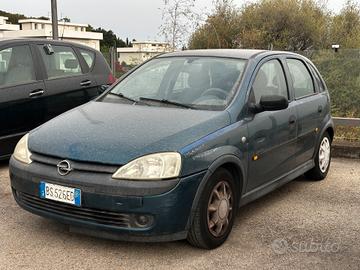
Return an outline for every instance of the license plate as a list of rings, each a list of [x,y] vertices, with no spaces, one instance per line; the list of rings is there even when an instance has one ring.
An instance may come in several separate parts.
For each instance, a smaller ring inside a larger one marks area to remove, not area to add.
[[[61,202],[74,205],[77,206],[81,206],[81,190],[79,189],[52,184],[44,182],[40,182],[40,198],[45,199]]]

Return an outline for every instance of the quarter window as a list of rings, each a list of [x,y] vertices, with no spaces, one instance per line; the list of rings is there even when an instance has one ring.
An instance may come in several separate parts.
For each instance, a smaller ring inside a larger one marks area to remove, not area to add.
[[[314,67],[310,66],[310,70],[311,69],[314,76],[316,82],[318,86],[320,92],[321,92],[325,91],[325,87],[323,81],[321,79],[319,74]]]
[[[43,45],[39,45],[42,57],[44,61],[48,76],[48,78],[56,78],[70,76],[78,75],[82,73],[80,65],[74,51],[71,47],[63,46],[51,46],[53,52],[49,53],[45,50]]]
[[[79,49],[80,52],[83,57],[89,68],[92,68],[94,61],[95,57],[95,53],[91,51],[82,49]]]
[[[286,59],[287,62],[293,83],[293,88],[295,92],[295,98],[300,98],[309,95],[313,94],[315,92],[313,80],[308,70],[303,62],[299,60],[295,59]]]
[[[27,44],[23,46],[15,46],[10,48],[4,49],[0,51],[0,87],[6,86],[26,83],[30,82],[35,81],[35,73],[33,60],[30,48]]]
[[[286,81],[284,73],[281,65],[278,60],[270,60],[261,66],[256,76],[252,89],[252,97],[253,101],[257,104],[259,103],[262,96],[271,95],[278,95],[286,97],[288,100],[288,93]]]

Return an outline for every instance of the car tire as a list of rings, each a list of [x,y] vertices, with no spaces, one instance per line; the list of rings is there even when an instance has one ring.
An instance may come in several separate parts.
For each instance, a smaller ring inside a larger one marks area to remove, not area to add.
[[[196,247],[206,249],[213,249],[218,247],[224,243],[231,231],[238,208],[239,193],[233,175],[227,170],[223,168],[220,168],[211,176],[202,193],[194,214],[187,239],[190,244]]]
[[[332,141],[328,133],[326,131],[322,137],[319,146],[318,146],[314,162],[315,162],[315,167],[307,172],[305,176],[310,179],[319,181],[325,179],[328,173],[330,167],[331,159],[331,145]]]

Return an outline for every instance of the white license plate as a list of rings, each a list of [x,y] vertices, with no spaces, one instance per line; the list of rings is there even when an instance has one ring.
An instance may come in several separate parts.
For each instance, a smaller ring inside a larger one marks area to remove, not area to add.
[[[52,200],[78,206],[81,206],[81,190],[79,189],[52,184],[44,182],[40,182],[39,190],[40,192],[40,198]]]

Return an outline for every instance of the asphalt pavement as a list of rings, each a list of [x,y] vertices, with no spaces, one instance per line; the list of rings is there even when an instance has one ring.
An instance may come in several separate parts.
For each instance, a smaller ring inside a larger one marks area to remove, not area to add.
[[[18,207],[12,196],[9,181],[7,162],[0,162],[0,269],[171,269],[360,269],[360,160],[342,159],[333,159],[328,178],[321,182],[314,182],[299,178],[262,198],[241,208],[228,241],[218,249],[209,251],[193,248],[184,241],[165,243],[135,243],[119,242],[89,237],[70,233],[65,225],[30,214]]]

